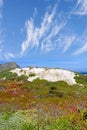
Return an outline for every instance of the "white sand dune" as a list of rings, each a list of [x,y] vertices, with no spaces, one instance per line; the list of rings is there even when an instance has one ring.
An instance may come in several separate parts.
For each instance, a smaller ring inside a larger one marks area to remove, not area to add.
[[[18,68],[11,70],[11,72],[16,73],[17,73],[18,76],[24,75],[28,76],[28,81],[32,81],[31,82],[35,79],[39,78],[40,79],[44,79],[48,81],[54,82],[59,81],[64,81],[71,85],[76,84],[76,82],[74,78],[75,77],[75,73],[73,72],[61,69],[53,69],[41,68],[31,67],[33,68],[29,67],[26,67],[28,68],[24,68],[20,69]],[[35,74],[35,76],[29,76],[29,74]]]

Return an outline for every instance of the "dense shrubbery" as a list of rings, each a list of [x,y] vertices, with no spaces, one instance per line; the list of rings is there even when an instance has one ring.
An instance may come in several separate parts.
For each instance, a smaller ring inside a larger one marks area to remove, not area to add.
[[[82,84],[87,87],[87,76],[85,75],[79,74],[81,75],[76,74],[78,75],[75,77],[77,83]]]
[[[6,80],[10,80],[21,81],[27,81],[27,79],[28,77],[24,75],[19,76],[15,73],[10,72],[10,70],[5,70],[7,71],[2,71],[0,74],[0,79],[5,78]]]
[[[76,77],[77,82],[80,83],[78,84],[72,86],[68,85],[67,83],[63,81],[53,82],[49,82],[45,80],[36,79],[32,82],[27,81],[28,77],[24,75],[20,76],[17,76],[17,74],[9,72],[10,71],[2,71],[4,72],[0,73],[0,78],[2,78],[7,77],[5,78],[9,80],[1,80],[0,83],[0,130],[86,130],[87,128],[87,86],[86,88],[87,82],[87,77],[81,75]],[[80,87],[79,85],[80,84],[84,84],[84,87]],[[35,75],[30,75],[33,76]]]
[[[36,75],[34,73],[30,73],[29,76],[30,77],[32,77]]]
[[[22,81],[26,82],[28,77],[24,75],[20,75],[22,76],[17,76],[16,81]]]
[[[0,113],[0,129],[3,130],[7,129],[12,130],[86,130],[87,128],[87,119],[85,122],[84,119],[82,119],[82,117],[81,113],[77,114],[79,113],[73,115],[63,116],[56,119],[53,119],[49,116],[51,115],[46,115],[42,114],[39,110],[39,114],[37,110],[33,109],[34,110],[30,110],[18,111],[14,113],[12,113],[12,112],[8,114],[4,112],[5,113]]]
[[[86,108],[83,112],[83,119],[86,120],[87,120],[87,110]]]

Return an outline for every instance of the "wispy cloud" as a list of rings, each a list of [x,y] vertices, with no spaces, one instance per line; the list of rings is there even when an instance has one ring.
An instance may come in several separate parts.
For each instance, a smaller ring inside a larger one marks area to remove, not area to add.
[[[29,47],[33,48],[31,47],[37,46],[37,48],[40,42],[41,38],[46,37],[48,31],[50,30],[52,22],[56,12],[57,6],[55,6],[50,14],[48,11],[48,9],[46,12],[41,23],[40,27],[35,27],[34,22],[35,21],[31,18],[28,20],[27,21],[25,24],[27,36],[26,35],[26,39],[27,40],[23,41],[22,46],[22,50],[21,54],[23,54]]]
[[[0,6],[1,8],[3,4],[3,0],[0,0]]]
[[[59,46],[63,48],[63,53],[65,53],[70,47],[73,43],[76,37],[75,34],[60,34],[57,40],[56,41]]]
[[[2,12],[3,0],[0,0],[0,20],[2,17]]]
[[[79,55],[83,53],[87,52],[87,30],[85,30],[81,36],[78,36],[77,41],[76,41],[78,46],[78,50],[77,48],[73,53],[73,55]]]
[[[35,25],[34,20],[35,17],[37,13],[37,9],[35,9],[34,16],[34,17],[27,20],[25,24],[26,34],[26,40],[23,41],[21,45],[21,55],[22,55],[27,51],[25,50],[32,49],[34,47],[41,49],[42,52],[49,52],[54,50],[58,48],[62,48],[62,52],[64,53],[68,51],[71,46],[77,38],[75,34],[70,34],[66,32],[65,33],[61,33],[62,31],[65,27],[72,16],[72,14],[79,15],[86,15],[87,13],[87,0],[77,0],[76,5],[70,12],[68,12],[67,16],[66,13],[62,12],[60,12],[58,13],[57,7],[57,3],[53,8],[53,10],[51,7],[51,10],[47,9],[44,15],[39,27]],[[70,0],[64,0],[67,2]],[[72,1],[73,3],[73,0]]]
[[[73,35],[69,36],[65,35],[64,40],[65,44],[64,48],[64,52],[66,52],[72,44],[73,43],[75,39],[75,35]]]
[[[10,59],[14,59],[15,57],[16,56],[12,53],[8,53],[4,55],[4,57],[6,60]]]
[[[12,60],[16,58],[16,57],[17,56],[12,53],[4,52],[4,54],[2,49],[0,49],[0,60],[5,61]]]
[[[75,55],[79,55],[83,53],[87,52],[87,43],[79,49],[74,52],[73,54]]]
[[[82,15],[87,15],[87,0],[77,0],[77,4],[75,10],[74,9],[73,14],[79,15],[84,16]]]
[[[48,52],[54,49],[55,43],[56,38],[57,40],[58,35],[61,30],[62,29],[63,29],[67,22],[67,20],[63,18],[62,13],[59,13],[59,16],[57,13],[57,5],[55,5],[52,10],[47,9],[42,20],[40,24],[40,27],[36,27],[34,21],[34,19],[32,18],[28,19],[25,24],[26,32],[26,41],[25,39],[22,43],[21,49],[22,48],[21,54],[23,55],[26,50],[30,48],[30,49],[36,46],[38,49],[38,45],[41,50],[41,51],[45,51],[44,50]]]
[[[45,52],[46,53],[51,51],[54,50],[55,46],[54,47],[52,43],[49,39],[49,42],[48,40],[46,44],[43,44],[42,42],[41,50]]]
[[[37,14],[37,8],[35,8],[34,11],[33,16],[33,18],[34,20]]]

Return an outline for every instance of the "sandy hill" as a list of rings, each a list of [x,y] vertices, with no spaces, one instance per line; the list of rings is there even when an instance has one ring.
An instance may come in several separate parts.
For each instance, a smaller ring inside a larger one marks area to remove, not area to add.
[[[17,73],[18,76],[24,75],[28,76],[28,81],[32,81],[31,82],[35,79],[39,78],[40,79],[44,79],[48,81],[54,82],[59,81],[64,81],[71,85],[76,84],[76,82],[74,78],[75,77],[75,73],[70,71],[61,69],[57,69],[43,68],[32,67],[29,67],[25,68],[16,68],[11,70],[12,73]]]

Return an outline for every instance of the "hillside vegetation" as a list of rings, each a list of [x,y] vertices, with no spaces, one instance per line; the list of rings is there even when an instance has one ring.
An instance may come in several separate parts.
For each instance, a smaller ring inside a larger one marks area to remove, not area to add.
[[[31,78],[37,75],[34,73],[32,73],[28,75],[24,74],[19,75],[16,73],[12,73],[11,70],[6,70],[1,72],[0,73],[0,130],[87,130],[87,76],[85,75],[77,74],[76,73],[74,78],[76,82],[76,84],[71,85],[64,81],[58,81],[54,82],[48,81],[44,79],[39,79],[38,77],[31,82],[28,79],[30,76]]]

